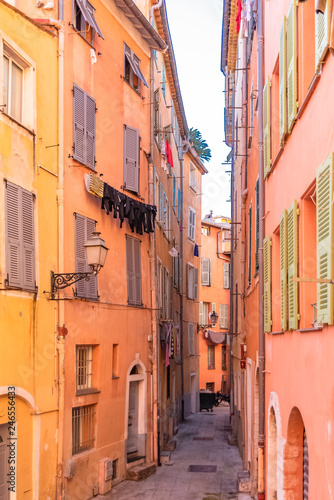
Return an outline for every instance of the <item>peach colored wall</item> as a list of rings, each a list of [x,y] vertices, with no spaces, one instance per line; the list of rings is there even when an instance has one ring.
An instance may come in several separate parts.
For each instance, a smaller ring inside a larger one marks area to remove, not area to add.
[[[199,300],[204,303],[209,303],[209,313],[210,315],[212,302],[216,302],[216,311],[219,317],[215,327],[210,326],[209,329],[217,332],[222,331],[230,332],[220,328],[220,304],[227,304],[229,307],[230,297],[230,290],[223,287],[224,269],[224,263],[230,262],[230,254],[220,254],[220,259],[217,255],[217,236],[219,239],[219,249],[221,252],[223,232],[219,232],[221,228],[211,225],[207,225],[202,221],[202,228],[209,228],[210,232],[209,236],[201,234],[201,258],[209,258],[211,265],[211,286],[205,286],[201,284],[201,268],[199,278]],[[227,335],[226,350],[226,370],[222,370],[222,344],[215,345],[215,369],[208,369],[208,346],[213,345],[210,340],[205,338],[203,329],[199,334],[200,372],[200,389],[206,389],[206,384],[214,381],[214,391],[222,390],[223,386],[223,378],[225,382],[225,392],[229,393],[230,382],[229,359],[229,346],[230,340]]]

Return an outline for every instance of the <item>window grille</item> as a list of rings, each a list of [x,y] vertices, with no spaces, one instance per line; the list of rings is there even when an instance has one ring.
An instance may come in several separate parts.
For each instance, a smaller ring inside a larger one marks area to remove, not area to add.
[[[93,354],[92,346],[77,346],[76,351],[76,386],[77,390],[87,389],[92,387],[92,352]]]
[[[94,435],[95,415],[95,405],[90,405],[88,406],[78,407],[72,409],[72,453],[73,455],[89,449],[93,447],[95,439]]]

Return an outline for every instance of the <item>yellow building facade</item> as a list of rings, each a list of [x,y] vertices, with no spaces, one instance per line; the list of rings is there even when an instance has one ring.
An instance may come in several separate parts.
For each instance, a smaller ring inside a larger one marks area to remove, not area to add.
[[[58,70],[56,33],[49,32],[24,16],[12,6],[0,1],[0,50],[1,54],[0,103],[0,175],[2,180],[0,192],[0,333],[1,339],[0,374],[0,497],[6,499],[23,499],[54,498],[57,454],[57,436],[58,416],[57,381],[58,373],[55,364],[57,325],[55,304],[49,303],[43,292],[48,289],[50,270],[57,262],[57,179],[58,143],[57,119],[49,120],[50,115],[56,118],[58,105],[57,90]]]

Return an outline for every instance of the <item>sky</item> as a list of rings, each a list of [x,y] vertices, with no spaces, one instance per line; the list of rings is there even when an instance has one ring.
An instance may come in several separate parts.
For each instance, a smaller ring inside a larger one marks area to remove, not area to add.
[[[197,128],[207,142],[212,152],[212,160],[204,163],[209,173],[202,176],[202,218],[212,210],[215,215],[224,215],[229,216],[231,211],[230,194],[230,175],[224,172],[230,168],[223,164],[230,149],[223,143],[224,137],[224,76],[220,71],[223,0],[166,0],[167,11],[183,101],[187,119],[188,127]]]

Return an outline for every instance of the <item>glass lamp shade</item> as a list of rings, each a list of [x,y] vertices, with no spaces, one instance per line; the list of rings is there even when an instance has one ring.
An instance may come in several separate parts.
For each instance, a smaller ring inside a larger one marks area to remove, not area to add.
[[[218,320],[218,316],[216,312],[215,311],[210,314],[210,319],[212,326],[216,326],[214,325],[216,324]]]
[[[87,241],[84,245],[86,253],[86,261],[88,265],[92,268],[93,272],[97,273],[104,266],[106,258],[108,252],[108,248],[107,248],[104,240],[99,236],[101,234],[98,232],[93,232],[93,236],[87,240]]]

